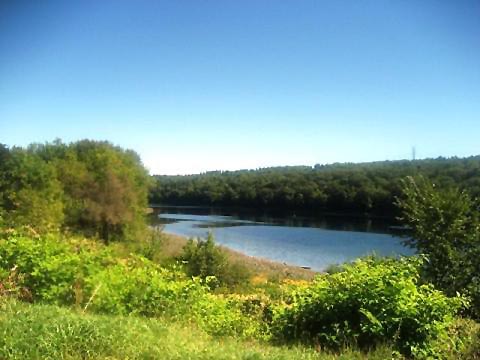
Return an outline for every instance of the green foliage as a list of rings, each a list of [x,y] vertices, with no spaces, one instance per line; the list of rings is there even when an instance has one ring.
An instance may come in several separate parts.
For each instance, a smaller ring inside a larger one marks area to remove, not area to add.
[[[351,265],[345,265],[342,272],[319,276],[312,285],[295,291],[289,305],[278,309],[273,321],[273,331],[277,338],[287,341],[295,340],[316,343],[333,348],[340,348],[345,345],[357,345],[364,348],[370,348],[390,339],[401,352],[407,355],[424,356],[435,356],[435,350],[431,346],[431,342],[439,337],[446,335],[446,329],[456,313],[466,301],[460,297],[448,298],[430,285],[420,285],[418,271],[422,261],[416,258],[396,260],[360,260]]]
[[[249,282],[249,272],[245,267],[237,263],[231,263],[227,260],[227,256],[223,250],[215,244],[213,236],[210,232],[206,240],[199,239],[195,240],[191,239],[186,244],[180,257],[185,266],[186,271],[189,276],[196,276],[205,279],[212,277],[210,283],[212,287],[225,286],[232,287],[241,284],[245,284]]]
[[[145,228],[145,211],[150,183],[150,179],[137,154],[132,151],[123,149],[106,142],[84,140],[66,145],[57,140],[53,143],[30,145],[27,149],[17,148],[8,149],[4,145],[0,149],[0,212],[8,226],[29,225],[42,234],[61,228],[72,229],[87,235],[99,235],[107,242],[112,239],[131,239],[142,234]]]
[[[447,330],[447,336],[439,337],[432,345],[443,358],[454,360],[462,359],[467,360],[478,360],[480,357],[480,325],[471,319],[457,318],[450,325]]]
[[[157,229],[149,229],[142,238],[135,241],[133,243],[136,248],[135,252],[146,258],[150,260],[158,263],[162,260],[163,256],[162,252],[163,250],[163,246],[165,242],[165,238],[161,231]]]
[[[215,276],[219,281],[222,276],[227,265],[226,255],[216,246],[212,235],[210,232],[206,240],[198,239],[196,240],[190,239],[185,246],[182,254],[180,258],[185,265],[186,272],[190,276],[197,276],[203,279]]]
[[[0,359],[79,359],[122,359],[141,360],[151,359],[174,360],[192,359],[205,360],[217,359],[242,360],[289,360],[293,359],[314,360],[359,360],[363,359],[380,360],[391,358],[391,349],[384,348],[364,354],[358,351],[346,350],[340,355],[318,352],[314,349],[303,347],[282,347],[251,340],[247,342],[237,338],[213,338],[194,326],[172,322],[167,319],[148,319],[131,316],[108,316],[85,314],[54,306],[23,304],[14,301],[0,302]]]
[[[238,299],[208,293],[197,301],[193,303],[190,314],[196,323],[203,329],[210,334],[217,336],[232,336],[240,338],[249,338],[266,339],[269,335],[268,329],[265,324],[261,322],[261,318],[257,314],[249,313],[244,307],[244,302]]]
[[[443,187],[439,188],[423,177],[408,178],[404,181],[403,196],[396,202],[402,212],[401,221],[411,228],[411,237],[405,241],[421,253],[425,254],[429,257],[424,267],[424,275],[427,281],[431,282],[448,294],[453,295],[457,292],[467,293],[472,299],[472,312],[476,317],[480,317],[480,217],[478,201],[474,200],[465,192],[454,186]]]
[[[110,344],[119,328],[112,326],[113,316],[150,317],[192,325],[213,336],[232,336],[238,339],[274,339],[284,342],[301,341],[336,350],[346,347],[357,348],[384,347],[384,343],[392,339],[394,348],[408,355],[444,357],[477,352],[475,345],[476,333],[451,321],[457,310],[464,302],[461,298],[448,298],[430,285],[418,285],[418,268],[422,265],[419,259],[388,260],[368,259],[343,266],[341,271],[332,275],[324,274],[311,283],[291,281],[282,295],[273,298],[259,292],[248,295],[211,293],[216,278],[208,276],[204,279],[187,276],[179,266],[167,269],[143,257],[131,254],[125,258],[114,258],[109,247],[79,238],[62,239],[58,235],[34,237],[8,229],[0,242],[0,305],[11,302],[11,296],[28,300],[76,306],[84,312],[110,315],[99,319],[111,325],[83,331],[84,326],[90,326],[81,319],[93,319],[88,315],[81,315],[72,323],[58,309],[50,323],[41,316],[35,326],[29,319],[30,329],[26,332],[32,339],[38,336],[45,340],[38,347],[38,357],[44,358],[44,354],[77,354],[92,346],[90,354],[111,353]],[[0,349],[11,354],[31,354],[34,349],[15,341],[15,334],[23,334],[24,329],[16,316],[3,317],[0,311]],[[383,356],[392,357],[391,347],[387,347],[388,352],[381,352]],[[70,325],[60,326],[64,320]],[[99,338],[99,342],[90,342],[95,338]],[[450,340],[457,336],[462,340]],[[77,328],[77,319],[82,325]],[[362,358],[359,353],[353,358]]]
[[[208,277],[204,280],[188,277],[179,268],[167,270],[145,258],[132,255],[125,259],[112,259],[108,249],[100,245],[90,245],[84,240],[63,241],[57,236],[43,236],[35,238],[18,235],[13,231],[0,241],[0,289],[3,295],[18,295],[21,291],[29,296],[20,296],[24,299],[82,307],[95,312],[120,315],[167,316],[196,323],[208,332],[215,335],[232,335],[249,337],[258,336],[265,330],[255,318],[242,310],[242,303],[236,300],[210,294],[210,289],[216,281],[214,277]],[[15,282],[11,281],[15,274]]]
[[[63,205],[63,194],[61,184],[57,179],[56,168],[51,164],[45,162],[36,154],[30,153],[20,148],[14,148],[10,150],[3,148],[2,160],[0,164],[0,205],[2,217],[7,226],[18,226],[27,225],[39,232],[46,232],[58,230],[64,221]]]
[[[5,298],[9,297],[16,298],[24,300],[31,300],[31,295],[26,287],[22,286],[23,282],[23,274],[19,275],[17,270],[15,267],[8,271],[0,268],[0,298]]]
[[[34,238],[18,235],[13,231],[6,237],[0,240],[0,280],[4,281],[13,270],[20,275],[17,285],[27,290],[31,299],[64,304],[71,304],[77,301],[74,287],[79,285],[88,274],[97,271],[109,259],[105,252],[91,252],[84,246],[76,248],[75,244],[69,244],[54,235],[45,236]]]
[[[244,264],[239,261],[235,261],[229,260],[228,265],[225,271],[221,280],[227,287],[239,290],[243,288],[248,288],[250,284],[250,281],[252,274],[251,270]]]
[[[393,204],[395,197],[401,193],[401,179],[411,175],[422,174],[440,184],[459,184],[463,189],[467,189],[473,196],[480,196],[480,155],[463,159],[453,158],[447,159],[443,158],[411,161],[389,161],[358,164],[342,164],[265,168],[256,170],[246,170],[218,172],[209,172],[199,175],[177,176],[155,176],[156,184],[149,195],[151,203],[182,205],[206,205],[248,207],[256,209],[272,209],[297,213],[327,212],[350,213],[365,213],[386,216],[398,215],[398,211]]]
[[[476,332],[473,334],[467,334],[471,336],[465,347],[461,353],[461,357],[460,355],[459,358],[467,360],[476,360],[480,359],[480,329],[478,325],[478,323],[476,327]]]
[[[60,179],[63,185],[67,207],[66,212],[67,216],[65,224],[77,230],[88,234],[92,232],[98,234],[108,243],[110,239],[123,239],[133,237],[145,228],[144,213],[147,206],[147,194],[149,186],[149,179],[148,174],[137,154],[130,150],[125,150],[104,141],[97,141],[83,140],[66,146],[60,142],[50,144],[29,146],[30,151],[40,155],[45,161],[55,163],[62,175]]]
[[[262,330],[260,323],[243,312],[240,303],[234,299],[229,299],[209,293],[211,282],[215,278],[208,278],[204,281],[198,278],[189,278],[177,270],[170,270],[164,269],[144,258],[131,258],[127,263],[111,266],[89,278],[87,282],[88,293],[92,294],[88,306],[91,311],[121,315],[134,314],[152,317],[165,316],[196,322],[202,329],[213,335],[232,335],[244,337],[260,336]]]
[[[197,280],[188,279],[182,273],[161,268],[143,258],[131,258],[127,263],[111,266],[99,272],[87,280],[89,291],[93,295],[89,307],[92,311],[123,315],[130,314],[137,314],[145,316],[175,315],[188,312],[192,304],[198,297],[203,295],[206,291],[203,285]]]
[[[174,269],[168,270],[157,265],[144,258],[131,258],[128,262],[109,267],[97,273],[87,280],[87,292],[92,294],[88,309],[95,312],[126,315],[131,314],[153,317],[166,316],[195,322],[202,328],[212,335],[232,335],[246,337],[251,337],[259,335],[261,330],[260,324],[242,311],[241,303],[233,299],[229,299],[208,293],[215,278],[207,277],[205,282],[198,278],[187,278],[185,274]]]

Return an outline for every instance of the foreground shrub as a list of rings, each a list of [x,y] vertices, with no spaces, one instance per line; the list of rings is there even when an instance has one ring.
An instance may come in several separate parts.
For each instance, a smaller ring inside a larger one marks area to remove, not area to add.
[[[448,327],[447,332],[447,336],[443,336],[436,339],[431,345],[442,355],[442,358],[460,360],[460,359],[471,360],[476,360],[480,359],[480,324],[468,318],[456,318]]]
[[[233,336],[241,338],[268,338],[268,330],[260,317],[256,314],[249,313],[244,309],[243,302],[233,298],[211,294],[207,294],[192,305],[190,316],[199,326],[211,335],[220,336]]]
[[[468,360],[476,360],[480,359],[480,330],[477,330],[477,333],[473,336],[475,336],[472,342],[469,343],[467,348],[463,351],[462,358]]]
[[[90,311],[118,315],[140,315],[150,317],[166,316],[197,323],[210,334],[252,337],[260,334],[261,325],[254,316],[243,311],[241,302],[210,293],[212,287],[219,283],[215,277],[197,278],[188,277],[180,268],[166,269],[143,257],[131,255],[125,259],[113,259],[105,246],[94,242],[77,239],[62,239],[57,236],[26,237],[13,231],[0,240],[0,295],[11,295],[31,301],[39,301],[69,305],[74,304]]]
[[[312,285],[294,292],[289,305],[277,309],[273,322],[273,331],[276,338],[285,341],[293,340],[317,344],[332,348],[339,348],[346,345],[357,345],[363,348],[373,347],[390,339],[402,354],[422,356],[432,355],[431,341],[446,334],[446,329],[456,313],[466,301],[460,297],[449,298],[429,285],[420,285],[418,281],[419,277],[419,269],[422,263],[421,258],[405,259],[398,260],[391,259],[382,261],[370,259],[360,260],[352,264],[344,266],[343,271],[330,275],[319,276]]]
[[[196,323],[202,328],[212,335],[232,335],[246,337],[260,336],[261,330],[261,325],[256,318],[243,311],[241,302],[210,293],[210,283],[217,283],[215,278],[200,279],[186,277],[184,273],[173,269],[168,270],[157,265],[145,258],[135,257],[124,263],[109,267],[91,277],[87,281],[88,291],[91,295],[91,299],[86,306],[92,311],[120,315],[134,314],[151,317],[166,316]]]
[[[205,287],[197,280],[190,279],[178,271],[164,269],[144,258],[134,257],[127,261],[106,268],[87,279],[87,288],[92,297],[88,309],[98,312],[121,315],[132,314],[147,316],[175,315],[187,312],[194,301],[206,292]]]
[[[19,276],[18,286],[27,289],[31,296],[31,299],[57,303],[68,304],[74,303],[77,299],[75,288],[79,286],[87,274],[102,266],[100,259],[105,255],[101,253],[93,252],[81,245],[77,246],[73,243],[68,243],[53,235],[44,236],[35,238],[23,236],[12,231],[9,235],[0,240],[0,277],[6,282],[6,276],[14,270]]]
[[[290,360],[294,359],[309,360],[331,360],[335,359],[362,360],[383,360],[391,357],[391,349],[386,348],[379,351],[369,352],[367,356],[357,351],[344,351],[341,356],[325,353],[319,353],[313,349],[299,346],[291,348],[272,346],[267,343],[249,340],[248,342],[235,338],[213,338],[195,326],[172,322],[167,319],[150,319],[133,316],[112,316],[87,314],[51,305],[28,304],[11,301],[0,302],[0,359],[16,359],[20,360],[33,359],[46,359],[91,360],[108,359],[151,360],[155,359],[170,360],[196,359],[201,360],[223,359],[234,360]]]

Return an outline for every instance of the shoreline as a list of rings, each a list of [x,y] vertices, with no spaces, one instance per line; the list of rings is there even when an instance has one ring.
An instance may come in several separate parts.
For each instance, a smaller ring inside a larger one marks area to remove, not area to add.
[[[316,210],[312,211],[303,209],[295,209],[283,210],[282,208],[270,207],[262,208],[243,206],[211,205],[184,205],[164,204],[155,203],[147,205],[152,213],[155,209],[166,208],[191,209],[207,209],[235,211],[239,211],[251,214],[264,214],[290,216],[301,218],[316,218],[331,217],[340,218],[388,220],[392,222],[396,222],[397,215],[393,214],[387,215],[383,215],[375,213],[330,211],[326,210]]]
[[[304,279],[309,280],[313,278],[318,272],[310,269],[306,269],[299,266],[288,264],[260,257],[251,256],[236,250],[227,247],[223,245],[217,244],[227,255],[228,260],[232,262],[244,265],[256,275],[260,274],[278,277],[282,279],[290,278],[291,279]],[[174,234],[168,233],[162,231],[162,236],[164,240],[165,255],[170,257],[179,255],[183,247],[190,238]]]

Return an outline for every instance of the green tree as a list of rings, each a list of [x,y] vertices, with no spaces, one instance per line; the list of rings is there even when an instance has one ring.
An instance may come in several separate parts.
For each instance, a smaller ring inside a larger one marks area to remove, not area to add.
[[[408,177],[403,183],[403,196],[396,201],[402,212],[401,221],[411,228],[411,236],[405,242],[417,249],[419,253],[427,254],[429,260],[424,267],[424,277],[451,295],[457,292],[465,292],[471,296],[473,301],[472,309],[475,316],[480,317],[480,225],[479,204],[477,200],[473,200],[465,191],[453,186],[439,188],[423,177]]]
[[[199,239],[197,240],[190,239],[184,247],[180,259],[184,262],[187,275],[192,276],[197,276],[203,279],[210,277],[215,277],[216,282],[210,281],[210,286],[216,287],[221,286],[234,287],[240,285],[245,285],[249,283],[250,275],[250,271],[242,264],[238,262],[230,262],[226,254],[221,248],[216,245],[212,234],[210,232],[206,240]]]
[[[197,240],[189,239],[183,250],[181,257],[181,259],[185,264],[186,271],[189,276],[197,276],[205,279],[210,276],[215,276],[219,281],[223,276],[227,267],[227,261],[226,256],[215,243],[213,236],[210,232],[206,240],[198,239]]]
[[[239,206],[257,208],[271,208],[299,212],[305,211],[310,214],[314,211],[320,212],[327,211],[349,213],[363,213],[395,217],[399,211],[393,204],[395,197],[401,194],[401,178],[417,174],[421,174],[440,185],[457,184],[474,196],[480,196],[480,155],[463,159],[455,158],[446,159],[442,158],[411,161],[390,161],[355,164],[340,164],[308,166],[295,166],[219,172],[209,172],[199,175],[177,176],[155,176],[156,185],[150,196],[152,202],[165,204],[214,205]]]
[[[0,146],[0,208],[6,223],[13,226],[30,225],[36,230],[44,232],[62,227],[82,232],[87,235],[99,234],[107,244],[112,239],[124,239],[138,237],[146,228],[145,211],[150,183],[150,178],[138,155],[132,151],[123,149],[104,141],[96,141],[84,140],[66,145],[58,139],[52,143],[33,144],[25,148],[14,148],[10,150],[4,146]]]
[[[116,147],[109,143],[85,140],[71,145],[80,164],[81,173],[68,190],[68,194],[74,201],[76,205],[81,204],[81,210],[79,214],[78,225],[83,228],[92,229],[98,233],[106,243],[115,238],[122,239],[137,236],[145,227],[145,210],[148,205],[147,201],[150,179],[147,172],[136,153]]]
[[[21,148],[12,148],[8,152],[4,146],[1,151],[2,159],[0,177],[0,205],[3,210],[3,216],[7,226],[30,226],[38,232],[45,232],[60,229],[64,218],[63,193],[61,184],[57,179],[56,169],[52,164],[44,162],[40,157]]]

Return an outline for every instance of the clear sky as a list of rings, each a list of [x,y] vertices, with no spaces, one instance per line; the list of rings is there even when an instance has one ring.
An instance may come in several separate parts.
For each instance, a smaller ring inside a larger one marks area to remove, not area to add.
[[[0,0],[0,142],[12,146],[53,140],[58,137],[68,142],[84,138],[103,139],[136,150],[152,173],[162,174],[195,173],[208,170],[254,168],[268,166],[363,161],[410,158],[413,145],[418,157],[465,156],[480,154],[480,1],[420,0],[330,0],[169,0],[86,0],[76,1]]]

